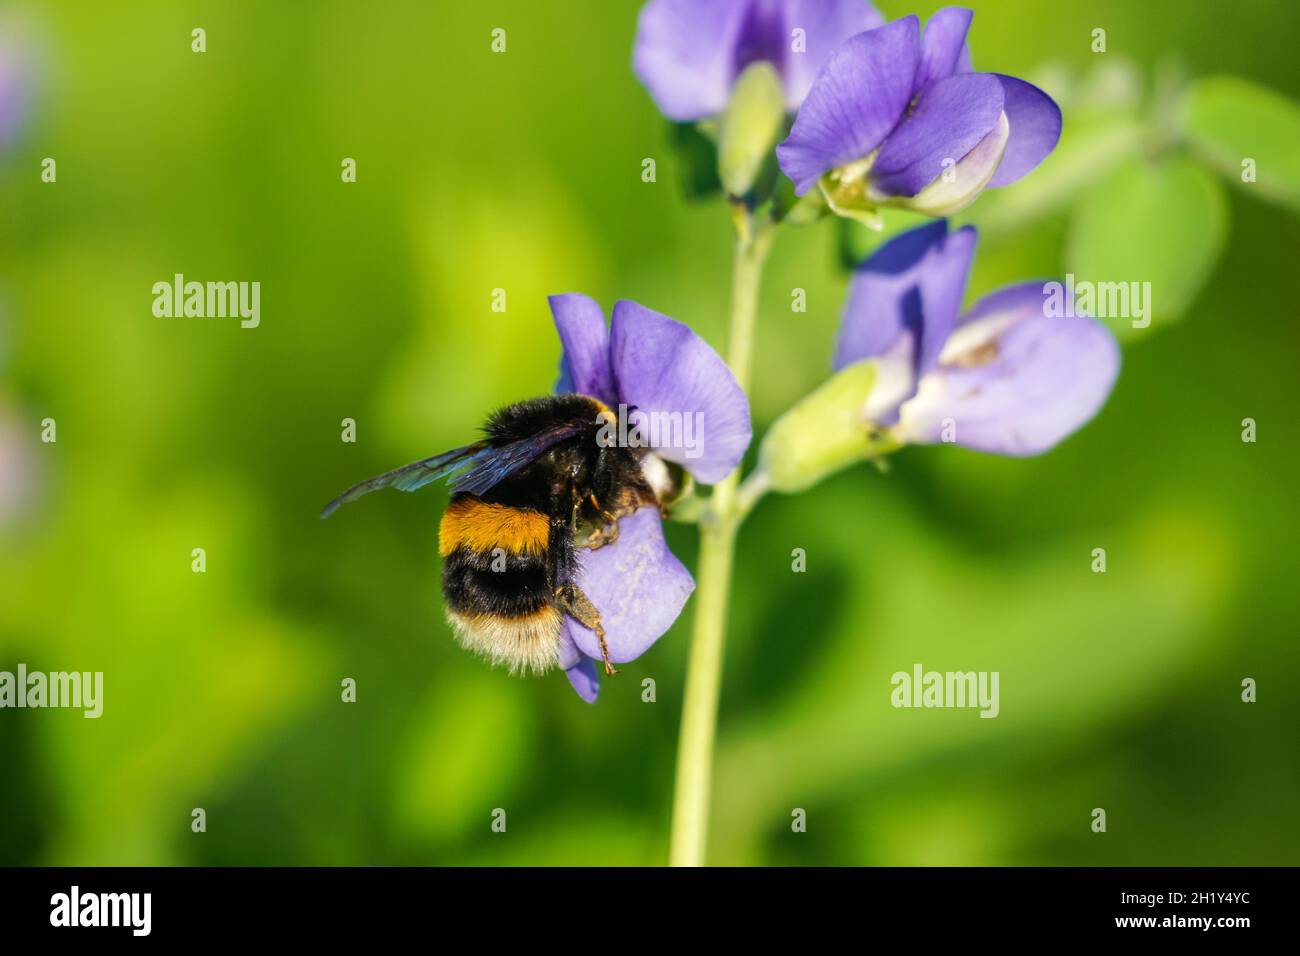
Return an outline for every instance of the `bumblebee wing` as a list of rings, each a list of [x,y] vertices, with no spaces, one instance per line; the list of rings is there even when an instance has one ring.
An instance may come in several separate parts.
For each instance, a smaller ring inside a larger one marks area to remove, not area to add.
[[[586,422],[564,422],[544,429],[527,438],[496,448],[487,449],[485,453],[477,457],[472,467],[455,478],[451,486],[454,492],[481,495],[509,476],[535,459],[560,442],[575,435],[586,426]]]
[[[328,504],[321,513],[322,518],[328,517],[341,505],[379,489],[391,487],[410,492],[470,465],[491,450],[486,442],[480,441],[398,468],[362,482],[348,489]]]
[[[484,493],[555,445],[579,432],[585,425],[581,422],[566,422],[546,428],[527,438],[496,448],[482,440],[390,471],[353,486],[328,504],[321,513],[322,518],[328,517],[341,505],[379,489],[392,487],[407,492],[414,491],[434,481],[460,472],[451,484],[453,492],[479,495]]]

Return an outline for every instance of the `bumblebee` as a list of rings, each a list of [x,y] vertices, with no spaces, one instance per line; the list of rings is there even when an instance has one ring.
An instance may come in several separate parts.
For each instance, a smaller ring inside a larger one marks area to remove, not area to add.
[[[528,400],[502,408],[489,418],[480,441],[401,467],[351,487],[322,511],[325,518],[341,505],[383,487],[412,491],[440,479],[449,478],[452,496],[440,524],[439,549],[443,560],[442,587],[448,619],[461,645],[515,672],[541,672],[555,666],[564,615],[569,615],[598,636],[606,674],[613,674],[600,613],[576,583],[580,547],[600,548],[617,540],[619,519],[644,506],[661,507],[661,496],[667,490],[658,471],[644,469],[646,448],[620,446],[609,438],[618,424],[615,414],[601,402],[584,395],[562,394]],[[646,474],[656,474],[656,488]]]

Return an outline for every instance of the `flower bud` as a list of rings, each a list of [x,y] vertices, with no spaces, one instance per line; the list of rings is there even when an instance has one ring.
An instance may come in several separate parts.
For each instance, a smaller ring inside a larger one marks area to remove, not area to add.
[[[744,196],[751,190],[764,163],[771,154],[785,115],[781,81],[774,68],[768,62],[756,62],[747,67],[736,80],[730,100],[721,120],[718,145],[719,176],[727,193],[733,196]]]
[[[849,365],[790,409],[769,429],[760,449],[759,468],[766,474],[768,485],[775,490],[789,493],[804,490],[829,475],[859,461],[870,458],[896,447],[896,443],[864,418],[863,409],[876,380],[876,361],[869,360]]]

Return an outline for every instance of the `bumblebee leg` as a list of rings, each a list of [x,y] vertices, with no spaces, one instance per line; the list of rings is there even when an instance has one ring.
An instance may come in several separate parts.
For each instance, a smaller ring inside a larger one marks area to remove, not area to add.
[[[591,533],[583,546],[593,550],[612,544],[618,539],[619,527],[618,521],[621,516],[610,512],[602,512],[602,517],[606,523],[599,529]]]
[[[658,508],[658,501],[652,497],[648,500],[641,497],[634,497],[622,504],[611,511],[602,511],[601,514],[606,523],[603,527],[592,533],[583,546],[594,550],[601,547],[612,544],[619,538],[619,522],[622,518],[632,514],[643,505],[653,503]]]
[[[667,518],[667,509],[661,505],[651,492],[640,493],[634,488],[631,494],[619,495],[622,502],[612,510],[602,510],[594,495],[589,496],[589,501],[598,508],[605,523],[602,527],[591,533],[581,546],[594,550],[614,543],[619,537],[619,521],[624,517],[631,515],[641,506],[652,504],[659,509],[662,517]]]
[[[582,503],[582,500],[575,488],[573,495],[573,499],[571,515],[569,525],[571,534],[576,534],[579,522],[579,514]]]
[[[584,626],[595,632],[599,641],[606,675],[613,675],[619,673],[611,662],[599,611],[580,588],[570,584],[566,584],[556,588],[555,594],[562,609]]]

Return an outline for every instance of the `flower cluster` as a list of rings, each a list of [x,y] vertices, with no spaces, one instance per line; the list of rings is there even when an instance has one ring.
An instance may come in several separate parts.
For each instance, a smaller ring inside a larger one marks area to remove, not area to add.
[[[1037,166],[1055,146],[1061,132],[1061,112],[1047,94],[1018,78],[973,71],[967,41],[972,15],[967,9],[942,8],[922,27],[915,15],[889,23],[865,0],[650,0],[640,12],[633,68],[666,118],[701,123],[719,135],[719,172],[733,198],[745,198],[759,166],[773,156],[799,196],[813,192],[815,217],[828,209],[878,226],[880,207],[904,207],[939,219],[883,243],[854,273],[833,358],[836,376],[776,422],[765,438],[756,475],[763,489],[801,490],[838,467],[912,443],[950,442],[1005,456],[1042,454],[1088,421],[1106,400],[1118,373],[1119,353],[1110,332],[1089,317],[1050,317],[1042,281],[1014,285],[984,297],[963,314],[961,306],[977,237],[970,226],[951,231],[943,217],[972,203],[984,188],[1011,184]],[[557,392],[576,393],[650,416],[660,413],[697,416],[708,425],[705,445],[686,455],[679,447],[652,446],[641,461],[648,478],[673,463],[704,484],[715,484],[735,473],[752,437],[748,399],[724,360],[687,326],[628,300],[615,303],[608,326],[603,308],[587,296],[566,293],[549,299],[563,351]],[[588,702],[598,696],[597,660],[624,662],[639,657],[673,624],[696,584],[667,546],[658,508],[643,507],[621,518],[618,537],[598,549],[582,549],[575,582],[599,612],[605,640],[572,617],[565,617],[557,657],[575,691]]]
[[[754,63],[768,64],[778,75],[784,107],[796,116],[788,137],[775,149],[780,166],[801,196],[817,187],[832,210],[880,228],[880,207],[900,207],[934,216],[947,216],[971,204],[984,188],[1010,185],[1038,165],[1054,148],[1061,133],[1061,114],[1053,99],[1032,84],[1004,74],[974,72],[967,41],[973,13],[965,8],[943,7],[922,27],[916,15],[888,23],[864,0],[652,0],[641,12],[633,66],[665,116],[678,121],[705,121],[723,115],[741,74]]]

